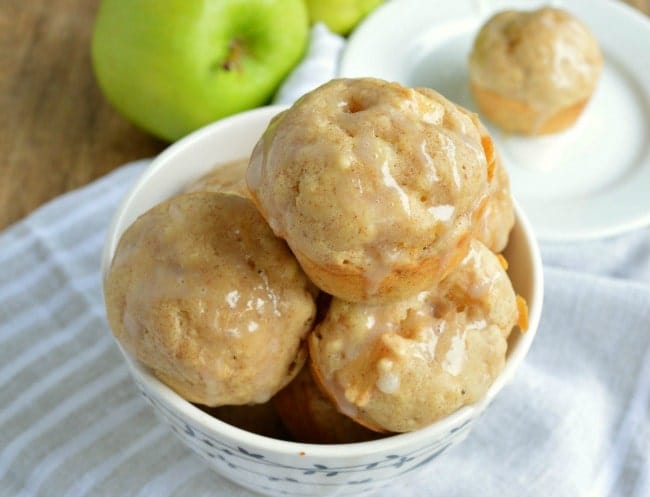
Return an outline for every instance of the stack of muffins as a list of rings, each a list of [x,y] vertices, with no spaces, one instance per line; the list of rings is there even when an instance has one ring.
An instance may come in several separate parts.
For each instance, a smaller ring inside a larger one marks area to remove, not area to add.
[[[476,116],[429,89],[413,89],[376,79],[336,79],[305,95],[290,108],[273,119],[247,162],[217,168],[213,174],[142,215],[122,236],[105,282],[106,307],[110,325],[119,343],[185,399],[206,406],[262,404],[270,400],[292,438],[310,442],[353,442],[391,433],[417,430],[482,397],[505,364],[508,337],[516,325],[526,328],[526,305],[514,292],[501,254],[515,220],[507,175],[488,134]]]

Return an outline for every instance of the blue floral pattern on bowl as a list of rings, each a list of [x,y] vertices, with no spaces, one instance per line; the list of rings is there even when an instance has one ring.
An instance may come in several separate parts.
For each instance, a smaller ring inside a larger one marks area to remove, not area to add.
[[[327,495],[336,489],[337,495],[363,495],[393,483],[401,476],[416,471],[440,455],[447,449],[465,438],[473,423],[473,418],[469,418],[433,443],[419,447],[406,453],[396,453],[380,454],[374,459],[356,464],[336,465],[313,462],[308,453],[304,454],[305,465],[288,464],[267,454],[240,445],[230,444],[216,438],[198,427],[192,425],[164,404],[148,394],[144,387],[140,386],[141,393],[152,406],[157,414],[183,442],[208,461],[215,470],[223,476],[241,485],[261,493],[273,495]],[[341,486],[348,487],[349,491],[341,493]]]

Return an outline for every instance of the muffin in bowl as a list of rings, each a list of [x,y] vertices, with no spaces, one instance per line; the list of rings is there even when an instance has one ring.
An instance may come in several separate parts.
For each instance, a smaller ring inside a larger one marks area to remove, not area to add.
[[[305,95],[289,109],[275,118],[253,151],[247,173],[247,182],[255,203],[277,236],[285,239],[309,277],[322,290],[348,301],[370,303],[390,302],[431,286],[441,279],[467,252],[473,224],[487,197],[490,171],[493,166],[492,144],[476,117],[431,89],[414,89],[372,78],[333,80]]]
[[[209,192],[198,192],[175,196],[146,211],[123,233],[106,276],[104,287],[107,316],[114,334],[123,347],[149,367],[157,377],[189,401],[211,406],[265,403],[298,373],[306,358],[305,340],[314,320],[316,309],[312,286],[283,242],[275,237],[250,201],[237,195]]]
[[[245,181],[245,176],[248,165],[248,159],[246,158],[218,165],[187,187],[184,191],[189,193],[194,192],[207,191],[227,193],[241,196],[245,198],[250,198],[250,194]]]
[[[342,413],[315,382],[309,366],[305,366],[292,382],[274,396],[272,402],[285,428],[295,441],[319,444],[348,444],[373,440],[382,437],[380,433],[368,429]]]
[[[594,92],[602,70],[603,58],[597,40],[585,25],[573,15],[563,9],[545,7],[532,11],[505,10],[492,16],[480,29],[475,39],[469,58],[469,72],[470,88],[481,114],[506,131],[528,135],[538,135],[559,132],[573,125],[580,115]]]
[[[471,240],[468,253],[440,283],[407,299],[384,305],[357,304],[334,299],[325,318],[310,335],[309,342],[312,368],[317,381],[341,411],[361,424],[375,431],[404,432],[420,429],[483,397],[505,363],[507,340],[520,317],[515,291],[498,257],[478,240]]]

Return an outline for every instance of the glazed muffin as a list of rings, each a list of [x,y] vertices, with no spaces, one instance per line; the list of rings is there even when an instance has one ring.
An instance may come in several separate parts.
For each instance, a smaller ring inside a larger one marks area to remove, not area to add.
[[[318,387],[314,381],[309,367],[305,366],[293,381],[271,399],[286,430],[291,434],[293,439],[300,442],[324,444],[361,442],[379,438],[379,434],[364,427],[345,415],[341,414],[330,400]]]
[[[334,298],[325,320],[314,329],[309,338],[311,362],[315,379],[341,412],[373,430],[403,432],[419,429],[483,397],[492,382],[504,366],[508,337],[519,316],[517,298],[499,258],[480,242],[472,239],[469,252],[460,264],[438,285],[411,298],[396,303],[378,306],[350,303]]]
[[[532,11],[503,11],[490,18],[479,31],[469,58],[469,75],[471,91],[482,114],[505,131],[533,135],[558,132],[571,126],[583,111],[595,89],[602,70],[603,58],[597,41],[585,25],[568,12],[555,8],[547,7]]]
[[[504,250],[507,245],[510,233],[515,223],[515,216],[508,175],[498,154],[496,154],[493,173],[489,185],[487,199],[477,218],[474,229],[474,237],[483,243],[491,250],[498,253]]]
[[[235,195],[201,192],[180,195],[159,204],[138,218],[121,237],[104,284],[108,319],[114,334],[124,349],[150,368],[156,376],[189,401],[210,406],[229,404],[263,403],[289,382],[299,371],[306,358],[305,337],[312,327],[315,314],[313,288],[283,241],[275,237],[250,200]]]
[[[212,170],[189,185],[184,191],[187,193],[203,191],[227,193],[238,195],[246,198],[250,198],[250,194],[247,187],[245,179],[246,170],[248,166],[248,158],[238,160],[219,165]]]
[[[490,160],[485,148],[493,149],[488,136],[482,136],[476,118],[432,90],[412,89],[377,79],[336,79],[307,94],[273,120],[252,153],[247,174],[247,182],[255,203],[275,233],[286,240],[306,273],[321,289],[344,300],[371,303],[388,302],[409,296],[438,282],[466,253],[474,221],[487,193]]]

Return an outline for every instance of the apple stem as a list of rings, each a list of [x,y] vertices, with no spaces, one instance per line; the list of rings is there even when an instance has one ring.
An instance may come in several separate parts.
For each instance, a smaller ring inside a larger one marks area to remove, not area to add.
[[[244,46],[241,40],[237,38],[233,38],[229,44],[229,51],[228,55],[222,64],[222,68],[227,71],[236,70],[241,71],[241,59],[243,58],[244,50]]]

